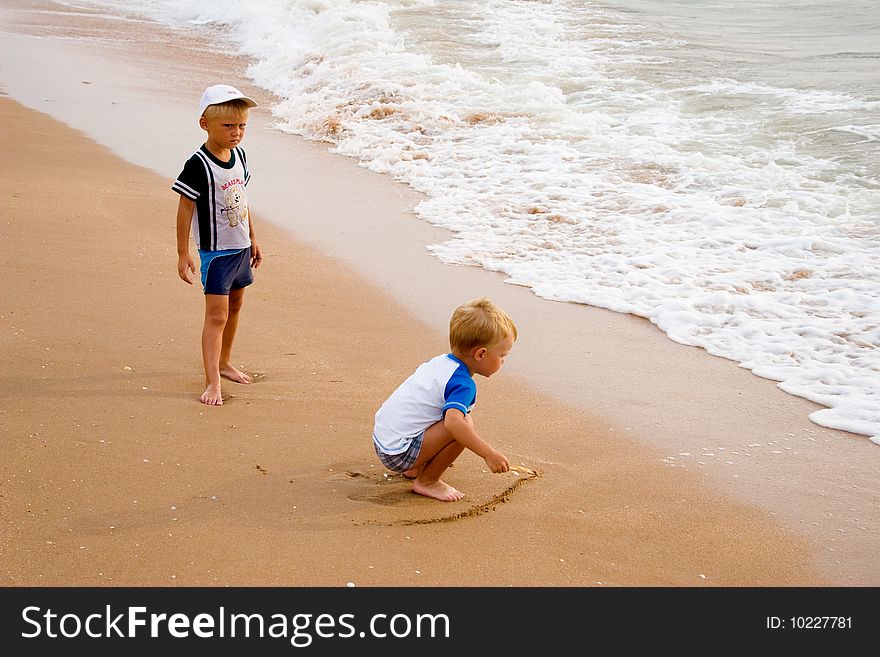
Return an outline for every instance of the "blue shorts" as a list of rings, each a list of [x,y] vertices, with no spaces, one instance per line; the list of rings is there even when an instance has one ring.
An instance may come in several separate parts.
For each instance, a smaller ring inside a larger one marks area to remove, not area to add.
[[[246,247],[240,251],[222,252],[217,253],[200,251],[201,263],[201,277],[205,294],[228,295],[231,290],[243,288],[253,283],[253,276],[251,268],[251,247]]]
[[[374,441],[374,447],[377,455],[384,466],[390,470],[396,472],[404,472],[410,469],[417,460],[422,444],[424,437],[424,432],[412,439],[409,447],[406,451],[396,454],[387,454],[381,451]]]

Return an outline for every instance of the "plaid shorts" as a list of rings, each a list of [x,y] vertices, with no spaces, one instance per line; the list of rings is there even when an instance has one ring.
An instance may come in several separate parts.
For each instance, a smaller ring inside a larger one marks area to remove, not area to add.
[[[396,472],[404,472],[410,469],[417,460],[422,444],[424,437],[424,432],[412,439],[409,447],[406,451],[396,454],[387,454],[381,451],[374,441],[374,447],[377,455],[384,466],[390,470]]]

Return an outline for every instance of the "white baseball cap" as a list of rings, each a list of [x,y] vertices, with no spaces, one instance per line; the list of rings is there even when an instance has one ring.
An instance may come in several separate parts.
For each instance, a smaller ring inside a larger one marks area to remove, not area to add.
[[[199,107],[200,117],[208,106],[222,103],[237,99],[243,100],[249,108],[257,106],[256,102],[245,95],[235,87],[224,84],[219,84],[207,88],[201,96]]]

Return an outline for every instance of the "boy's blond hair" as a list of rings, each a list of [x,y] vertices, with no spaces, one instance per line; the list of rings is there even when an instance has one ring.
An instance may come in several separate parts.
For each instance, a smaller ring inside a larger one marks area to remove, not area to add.
[[[508,337],[517,340],[517,330],[513,320],[490,300],[485,297],[464,304],[455,309],[450,322],[449,337],[450,345],[453,351],[466,352],[477,346],[488,346]]]
[[[249,106],[243,99],[234,99],[221,103],[213,104],[206,107],[202,115],[206,119],[211,120],[218,117],[231,115],[242,116],[248,114]]]

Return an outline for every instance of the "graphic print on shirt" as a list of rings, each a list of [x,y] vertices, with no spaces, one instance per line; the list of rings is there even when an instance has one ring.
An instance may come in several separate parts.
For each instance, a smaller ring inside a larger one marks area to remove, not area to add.
[[[225,202],[225,207],[221,208],[221,213],[224,214],[231,227],[235,227],[241,222],[246,222],[248,217],[248,209],[245,200],[244,190],[238,184],[226,189],[224,198]]]

